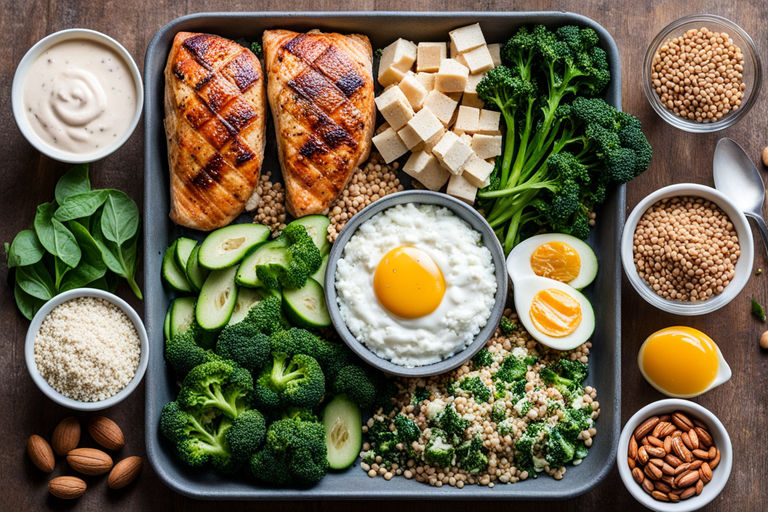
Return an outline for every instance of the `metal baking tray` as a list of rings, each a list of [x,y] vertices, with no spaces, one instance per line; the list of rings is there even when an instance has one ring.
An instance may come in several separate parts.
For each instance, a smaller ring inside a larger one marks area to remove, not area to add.
[[[459,12],[245,12],[239,13],[198,13],[179,18],[160,28],[148,46],[145,64],[145,141],[144,254],[145,320],[151,351],[146,380],[146,442],[149,459],[159,477],[172,489],[190,497],[215,500],[334,499],[415,499],[419,500],[504,499],[565,499],[585,493],[603,479],[613,466],[620,426],[620,269],[618,247],[625,211],[625,191],[623,186],[614,191],[598,213],[598,222],[588,242],[596,251],[600,265],[597,280],[585,291],[594,306],[598,320],[593,340],[588,383],[597,388],[602,411],[597,423],[598,434],[587,458],[579,466],[569,467],[563,480],[557,481],[545,475],[514,484],[498,484],[494,487],[468,486],[462,489],[446,486],[438,488],[400,477],[387,482],[382,478],[369,478],[356,463],[345,471],[328,474],[318,485],[307,489],[271,488],[255,485],[244,475],[239,479],[224,479],[211,471],[193,472],[178,462],[158,431],[158,419],[163,404],[176,398],[178,388],[163,359],[163,320],[171,296],[162,286],[160,272],[163,253],[170,240],[183,235],[201,239],[204,234],[176,226],[169,219],[169,187],[167,153],[163,125],[163,71],[174,35],[179,31],[200,31],[248,41],[260,40],[262,31],[271,28],[282,28],[304,31],[315,28],[346,33],[358,32],[368,35],[374,48],[382,48],[400,36],[415,41],[446,41],[448,30],[479,21],[489,42],[505,42],[519,25],[538,23],[553,25],[575,23],[594,27],[609,58],[613,78],[606,95],[607,102],[621,108],[621,71],[618,51],[614,40],[604,28],[588,17],[566,12],[509,12],[487,13]],[[263,168],[279,176],[273,128],[268,124],[267,145]],[[243,215],[239,222],[251,221],[248,215]]]

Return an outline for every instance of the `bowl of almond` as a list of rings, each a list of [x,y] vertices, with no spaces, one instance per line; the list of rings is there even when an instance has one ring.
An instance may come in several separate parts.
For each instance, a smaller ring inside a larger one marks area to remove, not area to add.
[[[732,468],[732,447],[729,435],[719,419],[707,409],[693,402],[680,399],[665,399],[650,404],[637,411],[626,423],[618,440],[617,465],[621,479],[629,492],[636,500],[649,509],[664,512],[673,511],[677,512],[697,510],[713,500],[722,490],[726,484]]]

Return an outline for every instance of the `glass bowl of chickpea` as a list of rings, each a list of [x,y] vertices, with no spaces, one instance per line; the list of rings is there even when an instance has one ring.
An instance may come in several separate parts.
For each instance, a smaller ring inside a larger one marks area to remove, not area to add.
[[[709,14],[698,14],[684,17],[668,25],[654,38],[645,54],[642,77],[643,88],[648,101],[660,117],[669,124],[684,131],[699,133],[715,132],[733,125],[749,111],[758,97],[762,80],[762,68],[754,41],[741,27],[726,18]]]

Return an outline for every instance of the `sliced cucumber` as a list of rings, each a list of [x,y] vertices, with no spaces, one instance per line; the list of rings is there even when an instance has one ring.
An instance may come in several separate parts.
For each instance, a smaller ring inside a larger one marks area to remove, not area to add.
[[[263,285],[256,275],[256,267],[260,265],[267,265],[273,263],[280,263],[287,264],[287,260],[288,256],[285,248],[287,243],[283,238],[278,239],[265,243],[259,246],[248,255],[244,259],[237,270],[236,281],[238,285],[249,287],[261,287]]]
[[[163,327],[164,337],[166,340],[170,339],[170,325],[171,311],[171,307],[169,304],[169,307],[167,311],[164,319],[164,323]]]
[[[237,292],[237,299],[231,316],[227,324],[231,325],[240,322],[246,317],[251,308],[264,299],[260,292],[252,288],[238,287]]]
[[[318,327],[326,327],[331,325],[330,317],[325,302],[323,289],[318,282],[310,278],[307,282],[304,287],[292,290],[283,290],[283,297],[289,318],[298,325],[311,328]]]
[[[325,276],[328,260],[328,256],[327,254],[323,257],[321,265],[313,275],[309,276],[316,281],[324,288],[325,284]]]
[[[323,422],[326,434],[325,439],[327,450],[327,459],[331,469],[345,469],[354,463],[360,453],[362,442],[362,427],[361,414],[358,406],[341,394],[333,398],[325,407],[323,414]]]
[[[208,270],[200,266],[199,261],[199,254],[200,246],[195,246],[191,252],[187,261],[185,270],[188,281],[195,289],[199,291],[209,273]]]
[[[199,262],[201,266],[210,270],[227,268],[239,262],[250,248],[266,240],[270,233],[270,229],[263,225],[243,223],[227,226],[216,230],[209,234],[201,245],[199,253]]]
[[[184,237],[180,237],[176,242],[175,258],[176,262],[180,269],[185,270],[187,265],[188,260],[193,250],[197,245],[197,241]]]
[[[182,297],[174,300],[171,305],[170,310],[170,322],[169,331],[171,338],[177,334],[183,332],[189,329],[195,323],[195,307],[196,297]]]
[[[237,292],[234,280],[238,268],[234,266],[227,269],[212,271],[205,281],[200,292],[195,309],[195,316],[198,323],[204,330],[211,331],[217,330],[225,326],[230,318],[236,302]]]
[[[323,256],[328,253],[329,253],[331,244],[327,239],[327,230],[330,225],[330,221],[328,217],[321,215],[310,215],[296,219],[289,224],[299,224],[304,226]]]
[[[185,293],[190,293],[193,291],[191,286],[187,279],[185,274],[178,266],[175,259],[176,245],[178,241],[174,241],[167,249],[164,255],[162,266],[162,274],[164,281],[168,284],[171,289]]]

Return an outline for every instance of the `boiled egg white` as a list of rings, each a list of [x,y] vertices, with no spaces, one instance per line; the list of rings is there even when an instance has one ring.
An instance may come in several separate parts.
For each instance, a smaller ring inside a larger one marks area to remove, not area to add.
[[[595,279],[598,268],[597,258],[593,250],[583,241],[570,235],[554,233],[533,236],[520,243],[512,250],[507,259],[507,271],[514,282],[516,278],[534,275],[553,279],[567,284],[573,288],[580,290],[588,285]]]
[[[568,285],[553,279],[534,275],[514,279],[514,301],[519,319],[528,333],[539,342],[556,350],[572,350],[589,340],[595,328],[595,316],[590,302],[583,294]]]

